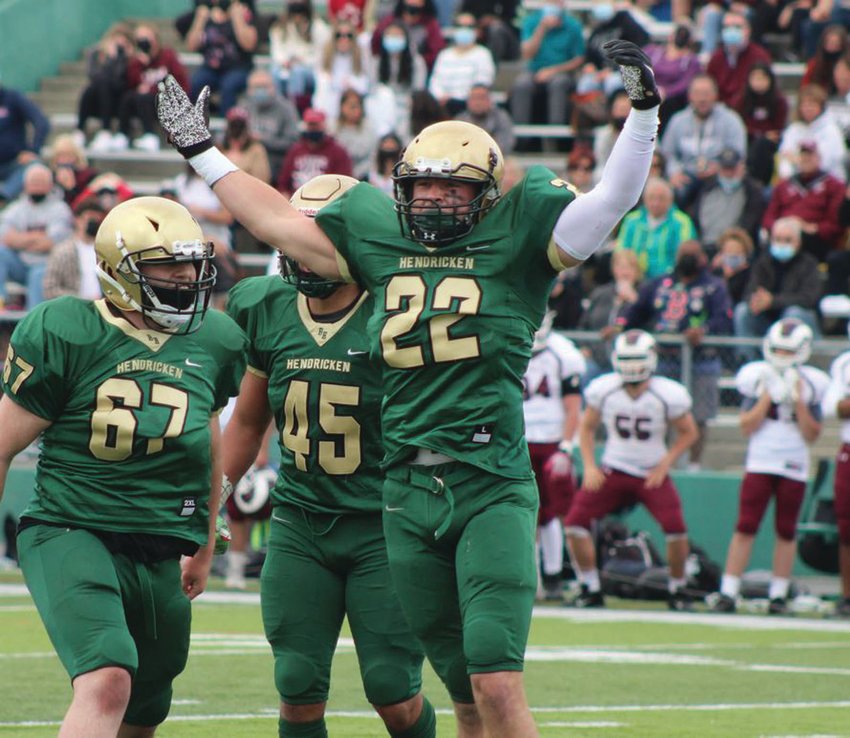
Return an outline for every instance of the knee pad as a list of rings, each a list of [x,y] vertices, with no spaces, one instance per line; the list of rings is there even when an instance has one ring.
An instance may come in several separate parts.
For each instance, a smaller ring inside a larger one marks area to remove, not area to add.
[[[283,701],[293,704],[309,704],[327,701],[329,674],[325,679],[323,684],[316,666],[308,658],[296,653],[275,654],[274,676],[276,688]]]
[[[419,692],[420,685],[411,683],[410,672],[397,664],[388,661],[384,663],[374,664],[363,673],[364,690],[367,698],[370,703],[377,706],[393,705],[407,700]]]
[[[468,623],[465,627],[464,640],[464,649],[468,662],[479,667],[486,667],[490,665],[503,665],[511,658],[509,655],[513,649],[511,640],[504,623],[495,618],[482,615]]]

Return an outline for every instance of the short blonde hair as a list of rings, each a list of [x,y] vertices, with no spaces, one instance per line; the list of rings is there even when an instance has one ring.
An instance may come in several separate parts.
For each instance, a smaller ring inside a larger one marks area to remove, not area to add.
[[[719,249],[725,241],[730,240],[736,241],[742,245],[747,256],[751,256],[754,250],[754,244],[752,239],[748,232],[742,228],[736,226],[725,229],[720,235],[717,240],[717,245]]]
[[[88,163],[83,151],[71,135],[64,134],[57,137],[52,144],[50,152],[50,162],[51,166],[55,165],[56,157],[61,154],[72,154],[74,157],[74,162],[77,167],[86,167]]]
[[[611,257],[611,267],[613,268],[617,262],[625,265],[629,265],[635,269],[638,276],[638,282],[644,277],[644,269],[637,254],[634,250],[625,248],[616,248]]]

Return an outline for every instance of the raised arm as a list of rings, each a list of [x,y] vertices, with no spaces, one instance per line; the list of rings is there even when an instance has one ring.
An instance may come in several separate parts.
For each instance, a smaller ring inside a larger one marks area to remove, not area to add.
[[[176,149],[214,190],[219,199],[236,220],[258,239],[283,252],[317,274],[333,279],[340,277],[334,245],[312,218],[305,217],[292,207],[287,199],[272,187],[240,170],[213,145],[207,122],[206,108],[210,89],[203,88],[194,106],[173,77],[169,75],[159,86],[157,101],[157,112],[160,122]]]
[[[607,56],[620,67],[624,85],[633,107],[606,163],[601,180],[590,192],[578,198],[565,208],[556,224],[553,235],[563,264],[568,267],[581,263],[598,249],[619,221],[637,202],[643,190],[649,171],[657,133],[659,96],[648,56],[632,42],[619,40],[606,43],[603,48]]]

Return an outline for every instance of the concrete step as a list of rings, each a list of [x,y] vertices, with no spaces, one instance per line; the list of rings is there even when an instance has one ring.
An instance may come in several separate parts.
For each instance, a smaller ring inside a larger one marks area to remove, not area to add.
[[[62,74],[58,76],[54,76],[42,78],[40,82],[40,91],[46,94],[59,93],[64,93],[72,90],[78,99],[84,87],[88,84],[88,76],[84,73],[82,74]]]
[[[162,179],[176,176],[185,170],[185,163],[181,156],[169,149],[153,153],[130,150],[118,153],[100,153],[89,150],[86,153],[91,165],[101,171],[109,171],[114,172],[126,179]]]

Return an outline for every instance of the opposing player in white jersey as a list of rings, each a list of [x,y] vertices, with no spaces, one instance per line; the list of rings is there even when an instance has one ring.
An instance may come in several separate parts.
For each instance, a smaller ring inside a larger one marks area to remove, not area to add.
[[[581,380],[587,366],[584,357],[571,341],[550,330],[555,313],[549,312],[534,337],[531,359],[523,379],[523,405],[526,437],[540,498],[538,517],[538,539],[542,562],[542,579],[546,600],[560,600],[563,592],[562,578],[564,543],[563,520],[567,513],[574,493],[572,457],[575,436],[581,412]]]
[[[630,330],[617,337],[612,356],[613,372],[598,377],[587,386],[584,395],[586,406],[579,428],[580,447],[584,469],[583,485],[576,495],[566,519],[568,541],[577,566],[582,590],[572,604],[579,607],[603,607],[604,603],[591,528],[593,522],[630,504],[643,503],[665,532],[670,573],[668,605],[675,610],[689,609],[691,601],[685,590],[685,562],[689,552],[687,532],[678,493],[669,477],[669,472],[675,461],[697,441],[698,431],[691,412],[692,400],[686,388],[674,380],[653,375],[658,360],[656,342],[649,332]],[[600,422],[605,428],[607,436],[600,467],[595,463],[594,438]],[[676,437],[669,449],[664,444],[669,427],[675,431]]]
[[[812,330],[798,319],[786,318],[773,323],[763,341],[763,360],[747,363],[737,373],[736,384],[742,400],[739,424],[743,433],[749,439],[745,467],[746,472],[741,486],[738,521],[729,547],[719,596],[712,605],[713,611],[734,613],[740,588],[740,579],[749,561],[754,539],[770,500],[775,497],[775,540],[772,575],[769,590],[769,614],[786,613],[789,581],[796,552],[796,527],[809,473],[809,445],[816,440],[821,430],[820,407],[829,383],[828,376],[820,370],[805,364],[811,353]]]
[[[823,417],[838,417],[841,421],[841,439],[842,443],[837,456],[834,478],[834,508],[839,534],[839,564],[842,594],[842,599],[837,603],[836,612],[841,617],[850,617],[850,350],[843,353],[834,360],[830,369],[830,384],[822,403]],[[848,333],[850,333],[850,323],[848,323]]]

